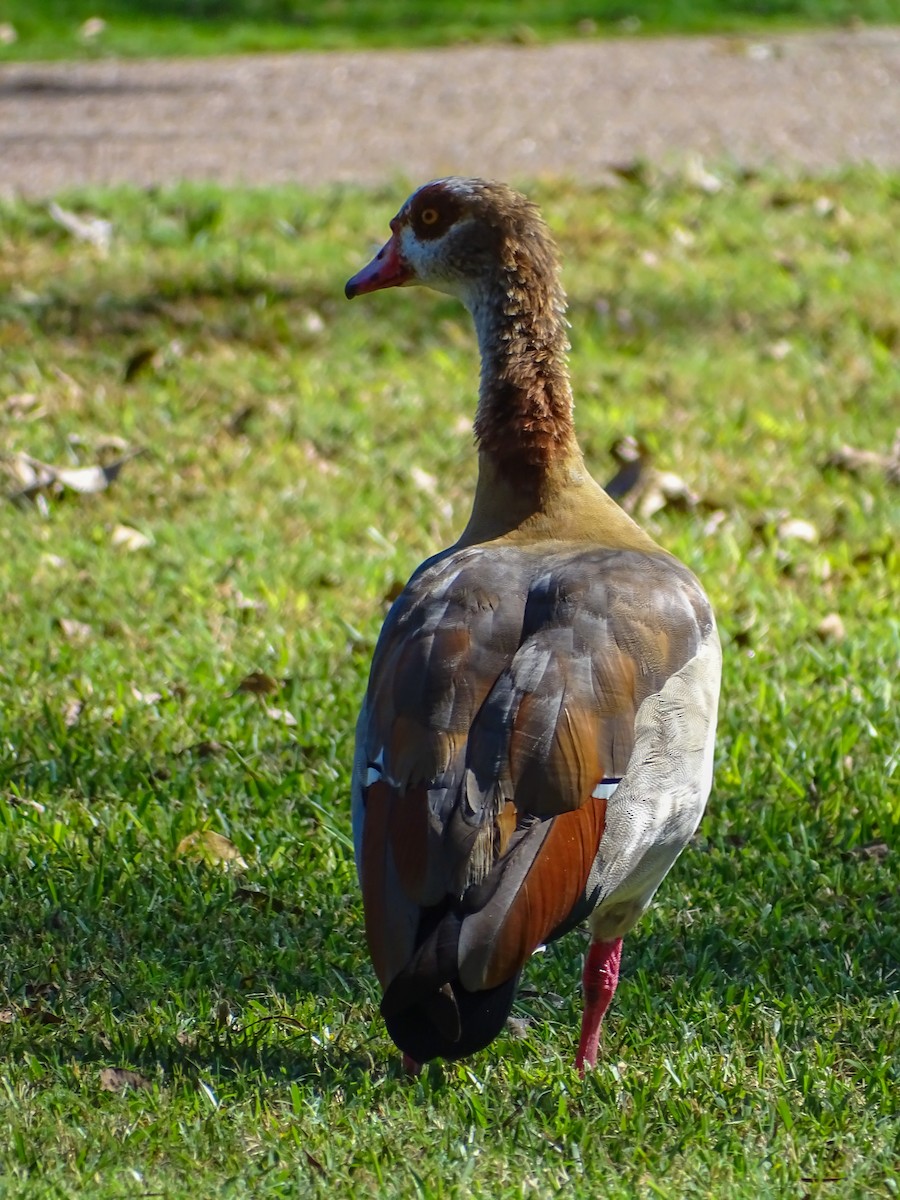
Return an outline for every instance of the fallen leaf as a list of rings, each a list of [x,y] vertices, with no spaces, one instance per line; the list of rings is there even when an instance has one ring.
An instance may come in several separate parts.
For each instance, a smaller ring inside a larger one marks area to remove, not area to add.
[[[102,1068],[100,1075],[100,1085],[103,1090],[116,1093],[122,1093],[129,1089],[142,1090],[148,1090],[152,1088],[151,1081],[137,1072],[126,1068],[112,1067]]]
[[[218,756],[225,752],[225,746],[214,740],[203,740],[184,748],[176,753],[179,755],[195,754],[200,758],[206,758]]]
[[[311,1167],[323,1176],[327,1175],[326,1169],[320,1161],[307,1150],[304,1149],[304,1153],[308,1164]]]
[[[272,912],[299,912],[300,910],[271,894],[255,888],[246,888],[240,887],[234,893],[234,900],[248,903],[258,909],[262,910],[271,908]]]
[[[73,619],[67,618],[59,618],[59,625],[65,638],[70,642],[74,644],[82,644],[90,638],[93,632],[93,628],[90,624]]]
[[[114,527],[111,533],[111,541],[113,546],[126,552],[135,552],[153,545],[153,538],[130,526],[119,524]]]
[[[266,602],[245,596],[232,582],[227,580],[217,588],[221,596],[234,605],[239,611],[261,615],[267,611]]]
[[[105,490],[121,469],[122,459],[111,467],[96,466],[77,468],[55,468],[55,474],[56,480],[72,490],[81,494],[94,494]]]
[[[306,333],[313,335],[321,334],[325,329],[325,323],[320,314],[313,310],[309,310],[302,319],[302,327]]]
[[[11,500],[33,499],[41,491],[51,488],[61,491],[67,489],[80,494],[93,494],[105,490],[118,476],[123,466],[144,451],[135,448],[109,464],[85,467],[57,467],[21,453],[2,456],[0,460],[7,471],[20,486],[8,494]]]
[[[17,393],[7,397],[4,403],[4,409],[11,417],[34,419],[45,414],[45,410],[38,407],[38,396],[33,393]]]
[[[265,710],[267,716],[271,719],[279,722],[289,727],[293,727],[297,725],[296,717],[288,710],[275,707],[267,707]]]
[[[40,813],[46,812],[46,806],[28,797],[20,796],[9,792],[3,793],[3,797],[9,804],[29,807]]]
[[[123,383],[130,383],[145,369],[151,365],[158,351],[155,346],[142,346],[133,352],[126,362],[123,374]]]
[[[234,412],[225,423],[224,427],[226,431],[230,436],[237,437],[244,433],[251,419],[258,411],[258,407],[251,403],[243,406]]]
[[[616,177],[628,183],[647,187],[650,181],[650,173],[648,164],[645,160],[636,159],[630,161],[610,164],[608,170]]]
[[[610,450],[611,455],[619,463],[619,468],[615,476],[605,485],[606,493],[618,501],[637,486],[646,467],[650,465],[652,456],[645,446],[630,434],[614,442]]]
[[[271,694],[280,690],[281,686],[280,682],[264,672],[257,671],[249,674],[242,679],[232,694],[245,693],[257,695]]]
[[[227,1000],[223,998],[219,1000],[216,1009],[214,1020],[214,1024],[220,1029],[233,1027],[235,1020],[235,1016]]]
[[[817,528],[811,522],[798,518],[789,518],[780,522],[776,531],[779,541],[800,541],[811,545],[816,543],[819,537]]]
[[[338,473],[339,469],[334,463],[330,461],[321,454],[312,441],[304,441],[300,443],[300,447],[308,463],[313,466],[323,475],[332,475]]]
[[[887,454],[857,448],[847,445],[841,446],[825,460],[822,467],[842,470],[852,474],[857,474],[869,468],[883,471],[888,481],[893,484],[900,484],[900,431],[898,429],[893,446]]]
[[[405,582],[398,579],[396,579],[391,582],[382,598],[382,606],[387,607],[393,604],[403,591],[405,587]]]
[[[51,201],[48,210],[52,218],[76,239],[93,245],[103,252],[108,251],[112,239],[113,227],[112,223],[106,219],[94,216],[82,217],[75,213],[65,209]],[[88,21],[82,28],[88,27],[92,22]]]
[[[789,356],[793,349],[792,343],[787,339],[780,339],[768,345],[766,352],[769,357],[775,361],[782,361]]]
[[[18,1016],[22,1019],[40,1025],[55,1027],[64,1024],[63,1018],[39,1005],[22,1007],[18,1012]]]
[[[437,489],[438,483],[437,477],[414,464],[410,469],[410,477],[413,484],[417,489],[427,494],[434,495]]]
[[[77,724],[84,709],[84,701],[80,699],[72,699],[65,704],[63,710],[63,720],[65,727],[71,729]]]
[[[815,632],[822,641],[838,642],[844,640],[846,633],[845,627],[842,619],[838,613],[833,612],[826,615],[818,624]]]
[[[107,27],[107,22],[102,18],[98,16],[94,16],[85,20],[79,28],[78,35],[81,40],[89,43],[98,39],[105,31]]]
[[[883,842],[873,842],[862,846],[854,848],[853,853],[860,857],[866,857],[880,862],[885,860],[891,852],[889,846]]]
[[[685,181],[688,185],[707,194],[715,194],[723,189],[723,180],[705,168],[702,158],[695,154],[689,157],[684,173]]]
[[[193,831],[181,839],[176,849],[176,858],[182,858],[212,866],[219,865],[227,869],[233,866],[241,869],[246,868],[247,864],[236,845],[226,837],[212,830]]]

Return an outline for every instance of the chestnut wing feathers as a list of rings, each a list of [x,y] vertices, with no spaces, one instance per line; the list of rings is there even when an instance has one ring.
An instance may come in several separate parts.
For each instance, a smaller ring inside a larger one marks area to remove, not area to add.
[[[440,987],[442,973],[455,972],[465,989],[493,987],[515,974],[540,942],[585,918],[597,900],[589,881],[604,831],[606,804],[600,782],[623,776],[634,748],[636,710],[692,659],[714,626],[709,605],[691,573],[668,554],[564,547],[555,553],[495,546],[450,551],[423,565],[393,606],[379,638],[358,731],[354,786],[354,821],[370,951],[383,987],[402,976],[404,1005],[413,991]],[[444,929],[451,913],[452,937]]]

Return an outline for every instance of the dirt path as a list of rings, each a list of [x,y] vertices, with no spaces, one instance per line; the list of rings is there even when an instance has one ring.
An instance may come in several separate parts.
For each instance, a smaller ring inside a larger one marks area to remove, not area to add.
[[[450,172],[520,178],[548,174],[596,180],[608,165],[643,157],[667,163],[689,156],[821,170],[865,160],[883,167],[900,167],[900,28],[752,39],[705,38],[568,43],[549,47],[478,47],[431,51],[301,54],[223,59],[0,66],[0,191],[41,197],[73,184],[129,182],[147,185],[183,178],[264,183],[295,180],[311,186],[336,181],[382,182],[397,175],[416,180]]]

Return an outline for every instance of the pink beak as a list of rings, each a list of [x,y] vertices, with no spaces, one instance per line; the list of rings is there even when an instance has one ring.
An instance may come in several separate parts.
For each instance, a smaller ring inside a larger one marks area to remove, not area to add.
[[[413,272],[400,258],[398,242],[396,236],[392,236],[368,265],[364,267],[348,281],[345,287],[345,295],[349,300],[356,296],[396,286],[402,286],[413,279]]]

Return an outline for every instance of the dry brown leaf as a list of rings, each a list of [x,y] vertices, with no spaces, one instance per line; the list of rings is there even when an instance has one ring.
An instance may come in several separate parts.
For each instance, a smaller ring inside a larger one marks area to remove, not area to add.
[[[309,334],[313,335],[317,335],[325,331],[325,322],[319,313],[313,310],[309,310],[302,319],[301,324],[304,331]]]
[[[398,579],[396,579],[391,582],[382,598],[382,606],[387,607],[393,604],[403,591],[405,587],[405,582]]]
[[[300,442],[300,447],[308,463],[314,467],[323,475],[329,475],[338,474],[339,468],[335,464],[322,455],[312,441],[307,441]]]
[[[878,862],[884,861],[890,854],[890,847],[885,842],[874,842],[853,848],[852,853],[858,857],[866,857]]]
[[[684,177],[687,184],[692,187],[707,194],[716,194],[724,187],[723,180],[705,167],[701,156],[694,154],[689,157],[685,168]]]
[[[236,845],[223,835],[211,830],[192,831],[181,840],[176,849],[176,857],[203,863],[210,866],[222,866],[225,870],[232,867],[240,869],[246,868],[247,864]]]
[[[0,1009],[0,1024],[12,1024],[16,1019],[16,1014],[14,1010],[10,1008]]]
[[[815,525],[806,520],[798,518],[787,518],[778,524],[776,532],[779,541],[799,541],[812,545],[818,541],[819,535]]]
[[[157,354],[157,349],[153,346],[142,346],[133,352],[127,360],[123,373],[123,382],[127,384],[133,381],[141,372],[152,364]]]
[[[229,435],[235,437],[241,436],[245,431],[250,421],[258,411],[257,405],[251,403],[242,406],[231,415],[225,423],[224,428]]]
[[[775,361],[782,361],[790,355],[793,349],[792,343],[788,339],[784,338],[776,341],[768,345],[766,352],[769,357]]]
[[[51,488],[61,493],[68,489],[79,494],[94,494],[104,490],[117,478],[123,466],[144,451],[135,448],[109,464],[84,467],[57,467],[43,462],[23,453],[4,455],[0,460],[6,471],[18,486],[8,494],[12,501],[34,499],[39,492]]]
[[[846,632],[843,620],[837,612],[833,612],[826,615],[818,624],[815,631],[818,637],[823,641],[839,642],[845,639]]]
[[[19,393],[8,396],[4,403],[4,410],[11,416],[16,418],[33,420],[45,415],[46,411],[38,402],[38,396],[33,393]]]
[[[195,754],[200,758],[206,758],[218,756],[225,752],[225,747],[220,743],[214,740],[204,740],[190,745],[177,752],[177,756],[189,754]]]
[[[63,208],[54,202],[47,207],[51,217],[76,239],[93,245],[103,252],[108,251],[112,239],[113,227],[112,222],[103,218],[89,215],[84,217]],[[85,29],[97,22],[105,29],[105,23],[99,18],[92,18],[81,27]]]
[[[135,552],[153,545],[153,538],[128,525],[120,524],[114,527],[111,533],[111,541],[113,546],[126,552]]]
[[[102,17],[94,16],[85,20],[78,30],[78,35],[80,39],[87,42],[91,42],[95,40],[104,33],[107,27],[107,23]]]
[[[417,489],[427,494],[432,495],[436,494],[438,483],[437,477],[414,464],[410,469],[410,477],[413,484]]]
[[[692,509],[699,503],[699,497],[693,493],[683,479],[674,473],[660,470],[652,465],[652,456],[645,446],[630,435],[616,442],[610,451],[620,464],[618,471],[606,486],[606,492],[619,502],[625,511],[645,521],[670,504]]]
[[[612,498],[619,500],[630,492],[637,486],[646,467],[650,465],[652,457],[647,448],[632,435],[626,435],[615,442],[610,449],[610,453],[620,466],[616,474],[606,485],[605,489]]]
[[[46,806],[28,797],[21,796],[14,793],[7,792],[2,794],[2,798],[8,803],[12,805],[23,806],[29,807],[40,813],[46,812]]]
[[[608,170],[615,177],[625,182],[641,186],[648,186],[651,181],[649,164],[645,161],[637,159],[629,161],[609,164]]]
[[[227,1000],[223,998],[217,1003],[214,1021],[215,1025],[221,1029],[233,1027],[235,1020],[235,1015],[230,1006]]]
[[[898,430],[891,450],[886,454],[845,445],[841,446],[826,459],[822,466],[845,471],[852,474],[857,474],[869,468],[883,471],[889,483],[900,484],[900,430]]]
[[[238,685],[233,694],[244,693],[259,695],[265,695],[274,693],[280,690],[281,686],[278,680],[264,672],[259,671],[251,673],[244,677]]]
[[[290,727],[295,727],[297,723],[296,717],[289,710],[276,707],[266,707],[265,711],[267,716],[271,719]]]
[[[65,639],[74,644],[82,644],[88,640],[92,635],[93,629],[90,624],[73,619],[67,618],[59,618],[59,625]]]
[[[129,1089],[142,1090],[148,1090],[152,1088],[151,1081],[139,1073],[126,1068],[112,1067],[102,1068],[100,1075],[100,1085],[103,1090],[116,1093],[122,1093]]]
[[[308,1164],[311,1167],[321,1175],[326,1177],[327,1171],[321,1162],[307,1150],[304,1149],[304,1153]]]
[[[121,467],[121,459],[114,470],[100,466],[93,466],[77,468],[55,468],[56,480],[72,490],[81,494],[94,494],[106,489]]]
[[[27,1006],[20,1009],[17,1015],[22,1019],[27,1020],[36,1024],[55,1027],[64,1024],[63,1018],[39,1005]]]
[[[70,729],[77,725],[84,708],[84,700],[75,698],[67,701],[63,708],[63,720],[65,727]]]
[[[234,900],[248,903],[261,910],[270,908],[275,912],[294,911],[293,907],[277,897],[267,892],[254,888],[239,887],[234,893]]]
[[[267,611],[267,606],[264,601],[251,598],[244,595],[237,586],[233,584],[230,580],[226,580],[218,589],[220,595],[231,603],[241,612],[254,613],[261,615]]]

